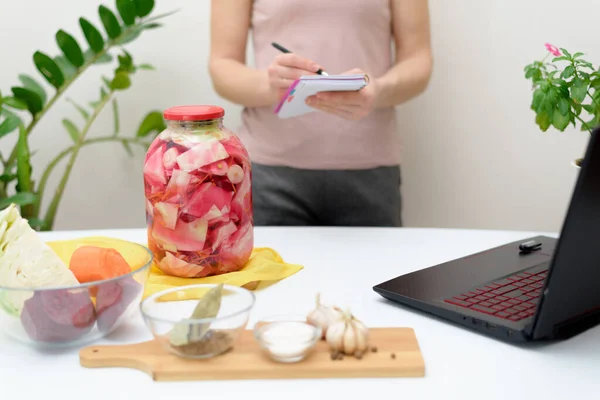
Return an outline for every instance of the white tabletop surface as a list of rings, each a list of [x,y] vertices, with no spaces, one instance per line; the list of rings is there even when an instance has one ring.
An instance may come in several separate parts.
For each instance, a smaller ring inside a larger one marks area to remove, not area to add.
[[[430,229],[257,228],[255,245],[272,247],[281,253],[287,262],[303,264],[304,270],[258,293],[249,327],[259,318],[280,313],[305,313],[313,306],[315,292],[321,291],[325,301],[351,307],[356,315],[371,327],[411,327],[415,329],[426,365],[426,376],[421,378],[380,379],[212,381],[174,383],[156,382],[140,371],[124,369],[85,369],[78,364],[78,349],[50,354],[41,354],[0,335],[0,399],[130,399],[134,400],[170,399],[339,399],[342,394],[360,398],[415,399],[568,399],[578,390],[583,398],[595,398],[600,388],[600,327],[586,332],[568,341],[539,348],[527,349],[503,343],[392,305],[372,291],[372,286],[393,277],[491,247],[537,234],[532,232]],[[101,234],[139,242],[145,242],[145,230],[130,230],[61,232],[43,233],[44,239],[51,240]],[[152,338],[138,318],[100,343],[122,343],[143,341]]]

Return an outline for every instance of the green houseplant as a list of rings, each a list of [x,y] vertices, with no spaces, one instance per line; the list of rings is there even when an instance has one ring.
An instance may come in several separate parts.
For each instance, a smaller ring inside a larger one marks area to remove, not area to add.
[[[536,61],[525,66],[525,78],[532,82],[533,93],[530,107],[535,113],[535,121],[539,128],[545,132],[551,127],[563,132],[570,124],[592,134],[594,127],[600,124],[600,69],[584,58],[585,54],[580,52],[571,53],[565,49],[546,43],[547,54],[542,60]],[[582,159],[576,159],[575,164],[579,166]]]
[[[52,230],[58,208],[74,164],[82,147],[101,142],[117,142],[131,155],[131,144],[149,146],[152,132],[160,132],[165,126],[161,113],[154,111],[149,112],[140,123],[137,133],[133,137],[121,136],[117,97],[119,93],[131,88],[133,76],[140,71],[154,69],[150,64],[136,64],[125,46],[137,39],[145,31],[162,27],[157,21],[171,14],[151,15],[155,5],[154,0],[116,0],[116,13],[104,5],[99,5],[98,12],[104,33],[85,18],[80,17],[79,24],[88,48],[85,52],[75,38],[63,30],[56,31],[55,39],[61,54],[53,57],[41,51],[36,51],[33,56],[33,62],[44,80],[50,85],[52,91],[49,95],[43,85],[33,77],[22,74],[18,76],[21,85],[15,85],[0,95],[0,139],[11,134],[19,135],[10,154],[0,154],[2,172],[0,176],[0,210],[12,203],[19,204],[22,216],[28,219],[31,226],[38,230]],[[96,98],[86,100],[89,106],[83,106],[71,99],[66,98],[80,114],[82,121],[79,125],[68,118],[62,119],[62,125],[73,141],[72,145],[55,156],[43,171],[37,183],[32,179],[31,154],[28,137],[48,112],[75,81],[94,65],[114,62],[116,66],[110,77],[103,77]],[[98,116],[109,104],[112,109],[114,120],[114,131],[109,135],[88,139],[87,134]],[[57,186],[52,192],[47,186],[49,176],[66,159],[63,174]],[[42,210],[42,199],[51,192],[49,204],[46,210]]]

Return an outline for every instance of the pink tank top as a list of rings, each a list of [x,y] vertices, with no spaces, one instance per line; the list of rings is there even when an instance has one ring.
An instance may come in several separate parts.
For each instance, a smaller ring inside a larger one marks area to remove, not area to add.
[[[360,68],[369,73],[371,77],[382,76],[392,65],[392,34],[390,0],[255,0],[251,19],[255,64],[256,68],[265,69],[280,52],[271,46],[271,42],[276,42],[292,51],[317,62],[330,74],[339,74],[354,68]],[[242,126],[238,132],[249,152],[252,161],[260,164],[285,166],[310,169],[356,169],[395,165],[399,165],[400,145],[394,108],[378,109],[360,121],[351,121],[318,111],[294,118],[280,119],[274,112],[274,107],[245,108],[242,115]]]

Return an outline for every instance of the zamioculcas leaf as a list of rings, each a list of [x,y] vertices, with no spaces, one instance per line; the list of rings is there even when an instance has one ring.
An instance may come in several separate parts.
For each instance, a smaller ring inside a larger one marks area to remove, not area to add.
[[[116,5],[119,13],[125,25],[130,26],[134,24],[136,15],[135,4],[133,0],[116,0]]]
[[[47,97],[46,93],[43,87],[36,81],[31,77],[24,74],[19,75],[19,79],[24,86],[26,88],[36,93],[41,98],[42,104],[46,104]]]
[[[162,113],[157,111],[153,111],[146,115],[146,116],[140,125],[138,131],[136,135],[138,137],[144,137],[148,136],[151,132],[155,131],[159,132],[163,131],[166,127],[163,117]]]
[[[47,81],[57,89],[63,85],[64,81],[64,76],[61,70],[53,59],[38,50],[33,56],[34,62],[36,66],[40,72],[45,77]]]
[[[88,43],[91,49],[96,53],[98,53],[104,49],[104,40],[99,30],[88,21],[84,18],[80,18],[79,20],[81,28]]]
[[[66,79],[70,79],[74,77],[77,71],[75,67],[63,56],[58,56],[54,58],[54,60],[61,70]]]
[[[22,110],[26,110],[28,109],[27,105],[28,104],[21,100],[11,96],[12,97],[4,97],[3,100],[5,106],[8,106],[12,108]]]
[[[32,115],[36,115],[38,113],[42,110],[43,106],[42,102],[38,94],[28,89],[21,87],[13,87],[11,89],[15,97],[22,101],[26,103],[28,109]]]
[[[142,28],[138,26],[138,27],[134,28],[128,33],[120,38],[117,43],[123,45],[131,42],[138,38],[141,34]]]
[[[117,72],[112,82],[111,83],[111,88],[114,90],[123,90],[129,88],[131,85],[131,81],[128,74],[125,72]]]
[[[75,143],[79,140],[80,134],[79,130],[77,128],[73,122],[68,119],[63,119],[62,122],[64,127],[65,127],[74,143]]]
[[[149,23],[147,24],[141,25],[141,28],[147,30],[155,29],[160,27],[163,25],[159,23]]]
[[[138,66],[139,69],[146,70],[155,70],[155,67],[150,64],[142,64]]]
[[[0,113],[4,118],[0,123],[0,137],[1,137],[15,130],[20,125],[21,121],[19,117],[13,113],[3,108]]]
[[[120,129],[119,118],[118,104],[116,98],[112,101],[113,114],[114,122],[114,136],[118,135]]]
[[[135,0],[135,7],[136,13],[138,17],[144,17],[150,14],[155,4],[154,0]]]
[[[71,99],[67,99],[67,101],[71,103],[79,112],[86,121],[89,117],[89,113],[81,106],[76,103],[72,100]]]
[[[114,59],[110,53],[105,53],[94,62],[94,64],[105,64],[110,62]],[[90,49],[88,49],[84,54],[84,55],[86,62],[88,62],[97,55],[96,54]]]
[[[13,203],[21,206],[35,203],[37,200],[37,195],[33,193],[29,192],[23,192],[15,194],[16,195],[6,198],[0,200],[0,209],[4,209]]]
[[[111,10],[101,4],[99,7],[99,15],[106,32],[111,39],[115,39],[120,36],[121,32],[122,32],[121,27],[117,18]]]
[[[27,133],[24,126],[20,123],[19,132],[19,137],[17,143],[17,184],[16,188],[18,192],[28,193],[33,192],[33,184],[31,180],[32,167],[30,163],[30,156],[29,145],[27,139]],[[30,204],[22,204],[22,211],[24,218],[28,218],[31,214],[33,210]]]
[[[84,58],[83,53],[79,45],[75,39],[70,35],[63,30],[59,30],[56,34],[56,40],[59,47],[62,51],[66,58],[76,67],[81,67],[84,63]]]

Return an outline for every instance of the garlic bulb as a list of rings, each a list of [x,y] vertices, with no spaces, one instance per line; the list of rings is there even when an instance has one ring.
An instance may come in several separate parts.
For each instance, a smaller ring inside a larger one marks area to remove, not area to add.
[[[324,339],[326,335],[329,325],[334,321],[340,317],[342,311],[338,307],[326,305],[322,304],[320,298],[320,293],[317,293],[316,298],[316,305],[315,309],[308,314],[307,318],[307,322],[310,324],[321,328],[322,332],[322,338]]]
[[[350,311],[346,311],[341,317],[329,325],[326,336],[326,340],[333,352],[337,352],[348,355],[354,355],[360,358],[367,350],[368,346],[369,332],[367,326],[352,315]]]

